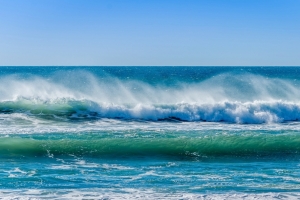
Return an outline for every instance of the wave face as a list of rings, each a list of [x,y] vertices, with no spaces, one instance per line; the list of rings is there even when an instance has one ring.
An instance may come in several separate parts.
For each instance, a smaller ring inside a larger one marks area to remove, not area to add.
[[[2,68],[2,74],[0,78],[0,113],[6,114],[21,113],[31,117],[65,121],[79,119],[84,120],[108,118],[126,120],[135,120],[158,121],[162,120],[177,121],[190,121],[223,122],[246,124],[279,123],[290,121],[298,121],[300,117],[300,104],[298,100],[300,96],[300,81],[297,75],[298,68],[239,68],[221,67],[217,68],[171,67],[167,68],[159,67],[143,67],[137,68],[131,67],[67,68],[55,68]]]
[[[170,131],[141,133],[137,130],[121,134],[117,134],[112,132],[100,133],[78,134],[69,135],[63,134],[34,135],[29,137],[21,136],[0,137],[0,155],[11,156],[25,156],[29,157],[44,156],[61,156],[66,155],[99,157],[108,156],[112,156],[116,157],[125,156],[131,157],[142,156],[164,156],[187,157],[212,158],[217,157],[232,157],[265,158],[275,157],[300,156],[300,140],[298,132],[287,132],[278,134],[273,131],[266,134],[257,131],[253,132],[220,133],[214,132],[193,132],[189,131],[179,132]]]

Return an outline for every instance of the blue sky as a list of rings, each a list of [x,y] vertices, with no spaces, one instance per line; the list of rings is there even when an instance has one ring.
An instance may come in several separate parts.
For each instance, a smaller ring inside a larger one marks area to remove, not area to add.
[[[178,65],[208,66],[215,65],[252,65],[267,66],[282,65],[295,66],[300,65],[300,0],[171,0],[134,0],[4,0],[0,0],[0,65],[99,65],[103,66],[112,65],[167,65],[171,66]]]

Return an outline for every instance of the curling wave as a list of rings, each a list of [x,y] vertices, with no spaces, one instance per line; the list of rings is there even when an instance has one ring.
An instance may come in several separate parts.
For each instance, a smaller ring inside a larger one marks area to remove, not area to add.
[[[76,120],[80,119],[85,120],[106,118],[126,120],[143,120],[158,121],[163,120],[219,122],[240,123],[242,124],[279,123],[290,121],[298,121],[300,118],[300,104],[284,101],[278,101],[230,102],[224,102],[208,104],[190,104],[186,103],[172,104],[166,104],[162,105],[156,104],[153,105],[149,104],[125,105],[98,103],[92,101],[84,100],[83,101],[62,99],[54,101],[36,101],[28,100],[8,101],[0,103],[0,113],[24,113],[29,116],[57,120]]]

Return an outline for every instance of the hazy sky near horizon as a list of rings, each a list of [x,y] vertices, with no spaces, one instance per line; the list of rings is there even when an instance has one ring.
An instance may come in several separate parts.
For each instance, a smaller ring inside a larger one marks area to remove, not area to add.
[[[8,0],[0,0],[0,65],[99,65],[103,66],[118,65],[169,65],[173,66],[184,65],[208,66],[215,65],[251,65],[268,66],[273,65],[300,66],[300,0],[148,0]]]

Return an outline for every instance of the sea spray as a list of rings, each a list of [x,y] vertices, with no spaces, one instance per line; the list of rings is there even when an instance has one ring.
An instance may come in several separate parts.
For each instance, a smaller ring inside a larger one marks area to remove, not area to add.
[[[262,123],[279,123],[299,120],[299,104],[300,92],[298,88],[300,82],[295,79],[273,77],[269,78],[259,74],[251,74],[249,67],[247,72],[241,71],[235,74],[235,70],[210,76],[202,76],[197,82],[197,76],[185,73],[184,68],[167,68],[172,71],[182,71],[183,74],[179,74],[166,82],[159,80],[140,80],[138,73],[135,78],[125,79],[126,73],[119,77],[104,71],[106,68],[98,69],[97,73],[92,73],[94,69],[85,69],[68,68],[45,74],[8,74],[0,76],[0,86],[0,113],[24,113],[31,117],[36,117],[52,119],[60,118],[65,120],[80,119],[98,119],[105,118],[127,120],[148,120],[152,121],[167,120],[192,121],[221,122],[257,124]],[[205,72],[205,68],[195,68],[195,71],[199,70]],[[164,73],[158,75],[164,77]]]

